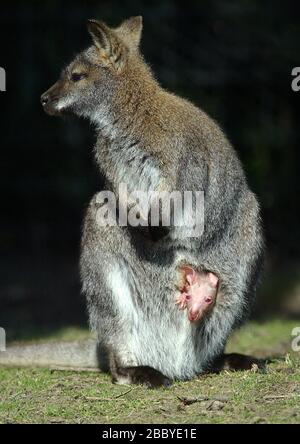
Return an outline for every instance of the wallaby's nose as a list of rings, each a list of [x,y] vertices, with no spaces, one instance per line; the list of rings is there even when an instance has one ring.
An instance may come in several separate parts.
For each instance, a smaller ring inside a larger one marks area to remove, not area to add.
[[[49,101],[49,94],[45,93],[43,94],[42,94],[41,98],[41,102],[42,106],[45,106]]]
[[[53,87],[56,85],[54,85],[49,89],[41,95],[40,99],[43,109],[47,114],[52,115],[57,115],[58,113],[57,108],[56,110],[57,97],[56,93],[57,89]]]

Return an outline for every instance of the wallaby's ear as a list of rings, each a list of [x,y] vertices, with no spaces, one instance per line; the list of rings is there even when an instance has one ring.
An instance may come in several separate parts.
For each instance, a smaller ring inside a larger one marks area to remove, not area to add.
[[[94,43],[99,49],[108,50],[110,49],[110,30],[105,23],[91,19],[87,21],[87,25],[88,31],[90,34],[92,38]]]
[[[123,40],[128,46],[129,48],[134,50],[138,48],[140,43],[143,25],[143,21],[142,16],[136,16],[129,18],[123,22],[117,29],[118,33]]]
[[[88,30],[92,38],[95,45],[101,52],[102,57],[108,61],[118,69],[122,67],[125,57],[126,51],[125,47],[114,31],[108,27],[105,23],[95,20],[88,20],[87,24]]]

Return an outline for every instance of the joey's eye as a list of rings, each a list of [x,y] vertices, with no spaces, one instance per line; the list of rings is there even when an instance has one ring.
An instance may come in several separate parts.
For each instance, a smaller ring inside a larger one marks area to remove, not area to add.
[[[86,74],[82,73],[72,73],[71,78],[71,79],[73,82],[77,82],[81,80],[86,77]]]

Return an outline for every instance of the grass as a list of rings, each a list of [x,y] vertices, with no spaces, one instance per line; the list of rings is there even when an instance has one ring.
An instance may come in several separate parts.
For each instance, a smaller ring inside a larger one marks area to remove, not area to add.
[[[229,342],[228,351],[254,354],[258,357],[282,356],[269,364],[267,373],[245,372],[223,372],[218,375],[206,375],[192,381],[175,383],[170,389],[150,390],[141,386],[120,386],[112,385],[108,374],[51,371],[46,369],[0,369],[0,423],[189,423],[300,423],[300,353],[291,352],[291,331],[296,325],[300,326],[300,321],[283,321],[275,320],[264,324],[250,323],[234,335]],[[87,336],[87,332],[83,330],[70,329],[53,334],[48,340],[82,338]]]

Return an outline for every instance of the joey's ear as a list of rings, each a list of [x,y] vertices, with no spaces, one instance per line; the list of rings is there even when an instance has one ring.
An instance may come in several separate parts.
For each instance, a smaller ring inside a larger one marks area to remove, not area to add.
[[[105,23],[95,20],[88,20],[87,25],[88,30],[93,40],[95,46],[100,50],[102,57],[116,67],[117,69],[121,67],[124,61],[126,52],[126,48],[113,30],[108,27]]]
[[[122,39],[129,48],[134,50],[138,49],[140,43],[143,25],[143,21],[142,16],[136,16],[129,18],[122,23],[116,30]]]

